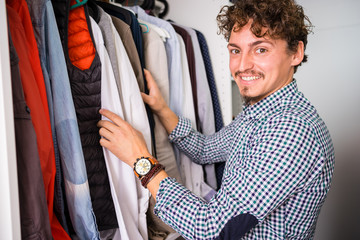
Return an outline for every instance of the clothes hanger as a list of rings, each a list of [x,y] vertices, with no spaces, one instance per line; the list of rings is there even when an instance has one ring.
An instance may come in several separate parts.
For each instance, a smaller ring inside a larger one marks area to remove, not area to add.
[[[167,14],[169,9],[169,5],[167,1],[165,0],[156,0],[155,3],[156,6],[158,6],[160,2],[161,3],[163,4],[163,8],[161,5],[161,12],[158,13],[158,17],[161,18],[165,17]]]
[[[149,32],[149,28],[147,24],[143,23],[138,22],[140,23],[138,24],[145,26],[147,30],[144,32],[142,33],[148,33]]]
[[[141,5],[140,7],[144,9],[145,10],[149,10],[153,9],[155,4],[155,0],[145,0]]]
[[[126,5],[124,5],[115,1],[112,1],[114,2],[110,2],[113,4],[123,8],[129,11],[136,16],[138,15],[133,11],[133,10],[126,7]]]
[[[88,0],[76,0],[77,3],[71,6],[70,9],[73,9],[83,5],[87,3]]]
[[[144,24],[146,24],[149,28],[150,29],[156,32],[160,37],[163,41],[164,42],[166,42],[168,38],[171,38],[170,34],[164,29],[155,25],[145,21],[141,19],[138,19],[138,22]]]

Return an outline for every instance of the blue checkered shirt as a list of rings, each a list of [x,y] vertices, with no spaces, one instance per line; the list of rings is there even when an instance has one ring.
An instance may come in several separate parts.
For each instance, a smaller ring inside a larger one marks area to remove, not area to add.
[[[195,162],[201,164],[207,164],[226,161],[221,188],[208,203],[192,193],[173,179],[167,178],[161,181],[159,190],[156,197],[155,213],[165,222],[187,239],[213,239],[217,237],[228,221],[238,215],[247,213],[253,215],[258,220],[258,224],[245,234],[241,239],[313,239],[316,223],[321,207],[329,190],[334,167],[334,151],[330,135],[326,126],[315,109],[297,88],[296,80],[264,99],[253,105],[245,106],[244,110],[227,126],[213,135],[205,136],[193,130],[190,121],[180,117],[179,122],[173,132],[169,135],[169,139],[190,157]]]

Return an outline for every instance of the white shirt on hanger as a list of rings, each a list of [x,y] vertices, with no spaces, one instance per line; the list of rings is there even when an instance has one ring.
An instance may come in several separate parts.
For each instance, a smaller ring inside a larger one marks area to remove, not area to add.
[[[115,112],[116,114],[123,115],[122,109],[119,105],[113,103],[119,102],[119,95],[116,86],[114,75],[112,70],[106,69],[111,66],[110,60],[107,52],[103,43],[103,38],[100,30],[96,22],[90,17],[92,30],[97,51],[102,65],[101,70],[101,107],[108,109]],[[114,195],[116,186],[114,186],[114,182],[112,181],[114,174],[116,177],[116,172],[114,172],[117,168],[113,167],[113,164],[119,161],[111,152],[104,148],[103,149],[104,155],[108,173],[111,191],[114,203],[119,229],[124,229],[120,234],[125,239],[129,239],[120,205],[116,203],[119,201],[115,193]],[[102,119],[106,119],[103,116]]]
[[[119,94],[108,54],[105,48],[101,32],[95,21],[91,18],[91,24],[97,50],[102,64],[101,75],[101,100],[102,108],[109,109],[127,121],[137,129],[143,133],[148,147],[151,146],[150,129],[145,109],[136,80],[134,73],[132,70],[131,65],[121,40],[113,25],[113,36],[116,41],[116,55],[118,60],[121,84],[121,93]],[[131,167],[121,161],[107,149],[103,148],[106,163],[109,176],[110,185],[118,221],[119,227],[114,239],[147,239],[146,211],[147,211],[149,196],[149,191],[142,187],[139,181],[135,176]]]

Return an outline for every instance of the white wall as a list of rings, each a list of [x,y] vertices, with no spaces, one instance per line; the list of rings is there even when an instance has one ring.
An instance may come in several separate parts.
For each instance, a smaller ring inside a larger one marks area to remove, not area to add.
[[[357,73],[360,68],[360,0],[298,0],[315,26],[314,34],[310,35],[307,50],[309,57],[308,63],[300,67],[295,75],[300,89],[311,102],[315,105],[330,131],[335,148],[336,162],[332,186],[321,212],[315,236],[315,240],[348,240],[360,238],[360,188],[360,174],[356,173],[360,170],[360,106],[360,77]],[[215,19],[220,7],[228,1],[202,0],[193,1],[189,0],[178,1],[174,0],[169,0],[170,10],[166,18],[170,18],[182,24],[196,28],[204,33],[209,45],[211,57],[216,74],[216,78],[223,111],[227,123],[231,114],[231,86],[228,67],[226,44],[221,36],[216,36],[217,28]]]
[[[309,56],[308,62],[299,68],[299,72],[295,76],[298,81],[299,88],[316,107],[330,130],[335,149],[335,171],[332,186],[319,218],[315,240],[360,239],[360,210],[359,206],[360,200],[360,120],[360,75],[356,72],[360,70],[360,50],[359,46],[360,34],[360,1],[356,0],[298,0],[315,26],[314,34],[310,35],[307,52]]]

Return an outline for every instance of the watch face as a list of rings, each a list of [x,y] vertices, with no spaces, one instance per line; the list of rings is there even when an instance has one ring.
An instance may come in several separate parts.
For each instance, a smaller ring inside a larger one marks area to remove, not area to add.
[[[143,175],[142,176],[147,174],[151,169],[151,162],[147,159],[141,159],[136,163],[135,170],[139,175]]]

